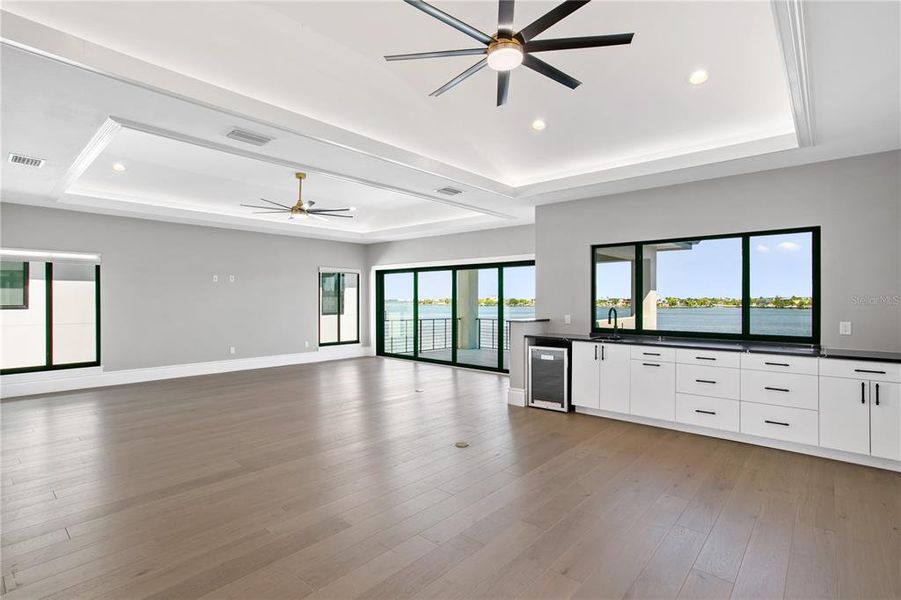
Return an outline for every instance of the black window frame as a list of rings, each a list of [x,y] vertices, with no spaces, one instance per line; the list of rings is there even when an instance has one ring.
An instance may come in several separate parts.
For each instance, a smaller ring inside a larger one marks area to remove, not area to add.
[[[318,296],[317,337],[318,347],[323,347],[356,344],[360,344],[360,323],[361,319],[360,306],[362,275],[359,271],[351,269],[331,269],[325,268],[319,270],[317,286]],[[357,282],[355,299],[357,311],[355,334],[356,339],[341,341],[341,317],[344,313],[344,295],[341,291],[345,289],[344,278],[346,274],[352,274],[357,276]],[[339,290],[337,312],[324,314],[322,303],[322,275],[333,274],[339,276],[336,284]],[[322,342],[322,316],[337,316],[337,340],[333,342]]]
[[[0,369],[0,375],[8,375],[81,368],[101,366],[101,273],[100,264],[94,264],[95,286],[95,360],[86,362],[57,364],[53,363],[53,262],[37,260],[35,262],[44,262],[45,266],[45,340],[45,363],[41,365],[3,369]]]
[[[536,266],[535,259],[479,263],[451,264],[422,267],[416,267],[376,270],[375,275],[376,292],[375,297],[376,343],[376,355],[385,357],[501,373],[508,373],[509,369],[503,367],[504,311],[506,298],[504,294],[504,269],[510,267]],[[440,271],[448,271],[452,273],[452,339],[456,341],[457,333],[457,271],[498,269],[498,363],[495,367],[458,362],[456,348],[452,347],[452,357],[450,361],[424,357],[420,356],[418,351],[419,337],[418,274],[423,272]],[[410,355],[384,352],[384,275],[400,273],[413,273],[413,328],[414,350]]]
[[[19,262],[23,265],[22,269],[23,279],[23,300],[22,304],[4,304],[0,303],[0,310],[27,310],[29,306],[29,292],[30,270],[30,262],[24,258],[23,260],[9,261],[4,262]]]
[[[821,337],[820,270],[821,226],[810,226],[793,228],[692,236],[688,235],[663,239],[621,242],[591,245],[590,250],[591,335],[601,335],[612,332],[612,327],[598,326],[595,309],[596,281],[595,254],[597,249],[630,246],[635,248],[634,290],[637,301],[634,308],[636,328],[622,331],[626,334],[747,341],[763,341],[818,345]],[[678,242],[687,240],[700,241],[739,237],[742,249],[742,264],[741,333],[683,331],[643,328],[643,302],[644,292],[642,288],[643,276],[643,246],[648,245]],[[752,334],[750,315],[751,302],[750,291],[750,238],[760,236],[790,234],[811,233],[812,319],[811,336],[795,336],[760,334]]]

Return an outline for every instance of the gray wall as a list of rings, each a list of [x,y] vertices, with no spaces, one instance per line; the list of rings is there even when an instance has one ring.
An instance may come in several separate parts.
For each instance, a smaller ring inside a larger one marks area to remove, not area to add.
[[[895,302],[878,300],[873,304],[855,303],[855,296],[876,297],[901,295],[901,185],[899,179],[901,152],[892,152],[828,162],[539,207],[536,214],[537,304],[539,316],[551,318],[551,331],[586,332],[590,329],[590,244],[594,244],[818,225],[822,226],[822,253],[821,262],[822,342],[825,346],[864,349],[901,350],[901,306]],[[838,336],[840,320],[852,320],[853,336]],[[572,314],[572,325],[563,325],[563,315]]]
[[[366,248],[362,245],[107,216],[3,203],[0,207],[2,246],[101,253],[102,356],[105,369],[114,370],[316,351],[318,337],[318,267],[323,266],[361,269],[361,340],[368,345],[368,279],[365,274]],[[228,283],[228,274],[236,275],[236,283]],[[228,353],[229,345],[237,347],[235,356]],[[212,283],[212,274],[219,274],[219,283]]]
[[[368,247],[368,264],[373,266],[416,263],[433,261],[473,259],[474,263],[483,258],[506,256],[531,255],[535,253],[535,228],[531,225],[524,225],[447,235],[373,244]]]

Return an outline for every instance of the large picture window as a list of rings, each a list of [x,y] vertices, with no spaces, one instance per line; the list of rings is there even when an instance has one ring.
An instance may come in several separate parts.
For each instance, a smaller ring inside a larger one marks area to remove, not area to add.
[[[359,273],[355,272],[331,270],[321,270],[319,277],[320,303],[319,346],[359,343]]]
[[[818,343],[819,339],[818,297],[819,267],[819,228],[798,229],[648,241],[592,247],[593,332],[601,332],[612,329],[612,320],[608,323],[610,308],[616,309],[620,327],[641,333]]]
[[[2,309],[0,313],[0,373],[7,374],[68,368],[96,366],[100,365],[100,304],[99,300],[100,266],[92,262],[42,261],[12,261],[4,259],[2,263]]]

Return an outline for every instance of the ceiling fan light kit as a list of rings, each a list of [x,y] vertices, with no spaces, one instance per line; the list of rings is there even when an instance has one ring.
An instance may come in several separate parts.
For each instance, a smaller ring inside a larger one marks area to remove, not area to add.
[[[521,64],[571,89],[578,87],[581,82],[534,56],[538,52],[600,47],[631,44],[634,33],[614,34],[580,37],[536,40],[532,39],[586,4],[591,0],[566,0],[516,33],[513,29],[514,0],[499,0],[497,32],[491,36],[421,0],[403,0],[414,7],[482,43],[485,47],[384,56],[387,61],[396,61],[459,56],[485,56],[476,63],[430,94],[430,96],[439,96],[473,75],[486,66],[497,72],[497,106],[505,105],[509,92],[510,72]]]
[[[298,171],[295,175],[298,181],[298,198],[296,204],[292,206],[285,205],[262,198],[260,200],[272,206],[241,204],[242,207],[261,209],[252,214],[288,214],[290,219],[299,218],[304,219],[308,217],[327,222],[326,217],[353,219],[353,215],[336,214],[344,212],[353,212],[356,208],[314,209],[315,201],[304,202],[302,195],[302,184],[307,174]]]

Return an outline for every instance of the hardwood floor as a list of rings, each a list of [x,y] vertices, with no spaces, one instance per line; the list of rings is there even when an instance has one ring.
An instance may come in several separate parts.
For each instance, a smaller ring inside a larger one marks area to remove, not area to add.
[[[505,377],[396,360],[362,359],[175,380],[6,401],[2,405],[2,584],[6,599],[33,598],[494,598],[876,598],[901,597],[901,476],[891,472],[623,422],[506,406]]]

